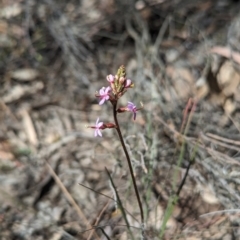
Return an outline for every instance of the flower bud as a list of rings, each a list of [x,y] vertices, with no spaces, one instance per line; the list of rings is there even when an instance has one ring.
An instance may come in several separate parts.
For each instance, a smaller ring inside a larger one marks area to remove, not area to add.
[[[126,79],[124,77],[120,77],[119,82],[121,84],[123,84],[124,83]]]
[[[130,79],[127,79],[125,82],[125,86],[123,87],[127,88],[131,88],[135,86],[134,85]]]
[[[117,128],[117,126],[115,124],[111,123],[106,123],[104,124],[106,128]]]
[[[114,83],[115,77],[111,74],[106,77],[106,78],[109,83]]]
[[[117,109],[117,112],[120,113],[128,111],[128,108],[124,107],[121,107]]]
[[[121,65],[117,72],[117,75],[120,77],[118,78],[123,77],[125,78],[126,74],[125,68],[122,64],[122,67]]]

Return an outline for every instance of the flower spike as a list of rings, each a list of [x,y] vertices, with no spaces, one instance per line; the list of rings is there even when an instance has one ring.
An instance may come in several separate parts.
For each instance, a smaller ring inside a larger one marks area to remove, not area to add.
[[[135,87],[131,80],[126,77],[126,70],[123,65],[118,68],[116,75],[109,74],[106,78],[108,82],[108,87],[103,87],[94,95],[100,99],[99,104],[100,105],[109,100],[112,106],[113,113],[114,123],[109,122],[105,123],[104,122],[100,122],[98,117],[95,126],[86,126],[95,130],[94,134],[95,138],[96,136],[102,137],[102,132],[100,131],[109,128],[115,128],[127,160],[128,165],[130,172],[131,177],[135,191],[135,193],[140,211],[141,219],[141,233],[143,238],[145,238],[145,230],[144,213],[139,193],[134,174],[134,170],[132,166],[131,160],[122,134],[121,128],[118,121],[118,113],[129,112],[133,112],[133,119],[136,120],[137,111],[143,108],[142,102],[140,108],[137,108],[135,104],[131,102],[128,102],[127,106],[122,107],[118,108],[118,101],[129,89]]]

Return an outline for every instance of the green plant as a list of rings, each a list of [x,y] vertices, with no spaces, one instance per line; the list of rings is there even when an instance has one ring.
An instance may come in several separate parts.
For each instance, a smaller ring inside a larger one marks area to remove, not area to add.
[[[106,87],[102,87],[95,95],[100,100],[98,105],[102,105],[106,101],[111,102],[112,106],[112,111],[114,123],[111,122],[107,123],[99,122],[99,117],[97,120],[95,126],[89,126],[87,127],[95,129],[94,137],[98,137],[96,136],[102,137],[101,131],[108,128],[112,128],[116,129],[119,139],[127,160],[128,165],[136,196],[140,212],[141,218],[142,239],[145,239],[145,232],[144,215],[143,208],[139,192],[137,186],[132,165],[128,151],[122,135],[121,127],[118,121],[118,114],[126,112],[132,112],[134,121],[136,119],[137,111],[141,110],[143,106],[137,108],[135,104],[131,102],[128,102],[127,106],[123,107],[118,107],[118,102],[121,97],[126,93],[128,89],[132,88],[134,85],[131,80],[126,78],[126,74],[125,67],[121,66],[118,70],[115,76],[111,75],[111,74],[107,76],[107,80],[110,85]],[[124,217],[125,213],[122,206],[120,208]],[[124,218],[128,227],[129,227],[126,217]],[[114,183],[110,177],[113,187]],[[117,197],[118,203],[119,201],[119,197]],[[111,175],[108,173],[109,177]]]

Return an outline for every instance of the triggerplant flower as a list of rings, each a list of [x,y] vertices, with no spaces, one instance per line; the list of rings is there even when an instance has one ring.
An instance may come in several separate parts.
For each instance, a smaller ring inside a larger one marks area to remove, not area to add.
[[[97,120],[94,129],[95,127],[95,131],[94,135],[95,137],[99,136],[102,137],[102,134],[100,130],[103,125],[103,122],[99,122],[99,117]]]
[[[133,184],[141,215],[142,237],[145,236],[144,223],[144,214],[142,205],[138,189],[135,178],[133,169],[126,145],[122,135],[120,126],[118,122],[117,115],[118,113],[122,113],[127,111],[133,113],[133,118],[135,121],[137,112],[144,107],[141,102],[142,107],[138,108],[131,102],[128,102],[127,106],[122,107],[118,108],[118,100],[127,92],[128,88],[132,88],[134,85],[131,80],[126,78],[126,71],[123,65],[118,69],[116,76],[111,75],[111,74],[107,76],[107,80],[110,86],[101,88],[100,91],[94,95],[100,99],[99,105],[102,105],[105,101],[109,100],[113,108],[113,116],[115,124],[110,122],[107,123],[99,122],[99,117],[97,120],[95,126],[86,126],[89,128],[96,129],[94,134],[96,138],[98,136],[102,137],[101,130],[108,128],[116,128],[121,144],[125,154],[130,171],[131,177]],[[106,170],[109,174],[107,168]]]
[[[134,118],[135,121],[136,117],[136,113],[138,110],[136,106],[131,102],[128,102],[127,108],[129,112],[130,110],[133,114]]]
[[[103,130],[107,128],[109,129],[112,128],[117,128],[117,126],[113,123],[109,122],[107,123],[99,122],[99,117],[96,122],[95,126],[85,126],[88,128],[96,129],[95,130],[94,136],[96,137],[98,136],[102,137],[102,134],[100,130]]]
[[[101,100],[99,103],[99,105],[102,105],[105,101],[109,100],[110,96],[109,95],[109,91],[110,93],[111,89],[110,87],[104,88],[106,87],[102,87],[99,91],[99,95],[98,96]]]

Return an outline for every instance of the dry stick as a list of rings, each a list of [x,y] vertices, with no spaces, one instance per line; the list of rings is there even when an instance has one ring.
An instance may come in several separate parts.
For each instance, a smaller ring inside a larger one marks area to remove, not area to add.
[[[99,228],[107,239],[107,240],[111,240],[107,234],[104,230],[103,228],[99,227]]]
[[[213,143],[229,149],[239,151],[240,149],[239,147],[231,146],[228,144],[226,144],[217,140],[216,140],[211,137],[209,137],[205,135],[202,133],[201,132],[200,137],[204,140],[205,140],[209,141]],[[234,143],[238,143],[236,141],[232,141],[232,145]]]
[[[240,141],[236,141],[231,139],[226,138],[210,133],[206,133],[207,136],[214,139],[219,140],[222,142],[226,142],[227,143],[236,145],[240,146]]]
[[[88,229],[84,231],[80,232],[83,233],[90,231],[94,228],[94,229],[98,229],[103,227],[110,226],[112,227],[112,224],[104,224],[106,225],[102,225],[94,227],[90,229]],[[127,225],[125,224],[116,224],[115,226],[127,227]],[[129,226],[132,228],[138,229],[142,229],[141,228],[133,226]]]
[[[53,178],[64,194],[67,199],[74,208],[81,219],[83,219],[83,220],[85,224],[88,228],[92,228],[91,224],[88,221],[82,211],[73,198],[61,181],[55,172],[52,168],[50,164],[49,164],[46,159],[46,164],[48,168],[50,173]],[[95,237],[100,240],[100,239],[96,232],[94,233]]]
[[[223,210],[215,211],[211,212],[200,215],[200,217],[207,217],[215,215],[220,215],[225,214],[225,213],[229,215],[234,214],[239,214],[240,216],[240,210],[238,209],[225,209],[227,210]]]
[[[187,114],[192,104],[192,98],[189,98],[186,108],[185,107],[184,112],[182,124],[180,130],[181,135],[182,133],[184,128],[187,120]]]
[[[187,168],[184,175],[183,179],[180,184],[176,193],[177,196],[180,196],[180,193],[186,181],[186,179],[188,175],[190,168],[193,162],[191,161],[189,161]]]
[[[84,185],[85,184],[77,183],[80,185],[96,193],[97,194],[101,195],[109,199],[110,200],[114,201],[115,203],[116,200],[114,198],[102,193],[91,188]],[[125,208],[123,208],[132,218],[138,222],[140,222],[136,219],[138,218],[136,218]]]
[[[196,142],[195,147],[192,157],[191,157],[186,170],[185,173],[184,177],[182,181],[179,186],[176,194],[178,195],[176,196],[180,196],[180,193],[186,181],[186,179],[188,175],[190,168],[194,163],[195,162],[195,158],[194,156],[196,152],[198,146],[198,142],[197,144]]]
[[[207,147],[199,142],[197,142],[197,139],[193,138],[187,137],[181,134],[181,133],[170,127],[169,126],[163,119],[155,114],[154,115],[156,119],[156,120],[163,124],[167,129],[181,138],[185,140],[190,144],[193,145],[198,144],[198,147],[205,150],[212,156],[217,155],[220,157],[224,158],[224,160],[226,163],[233,164],[239,166],[240,166],[240,162],[239,162],[231,157],[223,153],[217,151],[208,147]]]
[[[240,129],[238,125],[237,127],[237,124],[231,116],[230,114],[227,114],[228,117],[232,122],[238,131],[240,132]]]
[[[131,235],[131,239],[133,239],[133,237],[132,233],[130,229],[130,225],[126,216],[126,214],[123,208],[123,205],[119,196],[118,192],[111,176],[111,175],[106,167],[105,166],[105,171],[107,172],[110,182],[115,193],[118,204],[119,207],[122,213],[124,219],[126,223],[127,227],[128,228]]]
[[[141,216],[142,232],[143,237],[144,235],[144,216],[143,209],[141,201],[138,190],[134,175],[133,169],[131,163],[131,162],[126,146],[124,142],[120,128],[117,117],[117,111],[116,106],[117,108],[117,103],[115,102],[113,102],[113,114],[115,123],[117,127],[116,129],[119,136],[120,141],[124,151],[125,155],[127,159],[128,164],[131,176],[133,183],[134,188],[138,203],[140,211]]]
[[[191,97],[188,102],[187,106],[184,113],[184,117],[181,131],[182,131],[185,126],[185,128],[183,135],[184,136],[186,135],[189,129],[190,123],[192,119],[194,111],[195,111],[196,103],[197,102],[193,102],[193,105],[192,104],[192,102]],[[186,142],[185,138],[182,144],[179,159],[177,163],[177,165],[179,168],[182,162],[185,145],[185,140]],[[186,179],[184,178],[180,187],[176,192],[180,193],[181,189],[184,186],[182,185],[185,181]],[[173,183],[173,189],[175,192],[175,187],[176,179],[173,175],[174,178]],[[191,110],[188,119],[187,117],[187,113],[190,108],[191,108]],[[188,168],[186,172],[188,174],[189,169]],[[189,167],[190,169],[191,164],[190,163]],[[177,196],[179,197],[178,193]],[[185,125],[186,122],[186,126],[183,125]],[[189,106],[191,105],[193,106]],[[179,145],[179,142],[178,143]]]
[[[100,221],[101,217],[108,207],[110,203],[111,199],[110,198],[103,208],[99,214],[96,219],[96,221],[95,221],[93,226],[94,226],[98,225],[99,221]],[[88,240],[90,240],[92,236],[95,231],[95,229],[92,229],[87,239]],[[101,227],[100,229],[102,230]]]

